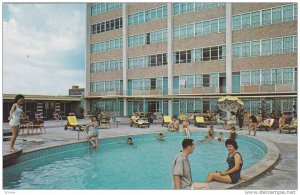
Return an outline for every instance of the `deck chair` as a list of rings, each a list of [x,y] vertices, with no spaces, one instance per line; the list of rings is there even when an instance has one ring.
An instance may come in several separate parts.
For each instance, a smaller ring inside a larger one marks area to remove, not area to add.
[[[270,131],[268,130],[272,127],[275,120],[276,119],[265,119],[267,120],[263,120],[265,121],[257,126],[257,130],[263,130]]]
[[[111,126],[110,117],[102,117],[100,120],[100,128],[110,128]]]
[[[72,127],[75,131],[76,127],[80,128],[80,127],[77,120],[76,116],[68,116],[67,119],[67,123],[68,124],[64,125],[64,129],[67,130],[68,127]]]
[[[131,115],[130,122],[130,127],[136,126],[141,128],[142,127],[148,127],[148,128],[150,127],[150,123],[149,122],[142,119],[138,119],[137,117],[133,115],[132,117]]]
[[[172,120],[171,116],[163,116],[162,125],[163,126],[167,125],[168,127],[168,124],[172,122]]]
[[[288,131],[289,133],[294,132],[292,133],[297,133],[297,122],[293,123],[288,125],[286,125],[280,129],[279,130],[280,133],[284,131]]]
[[[197,116],[195,120],[195,126],[200,127],[207,127],[207,123],[205,121],[203,116]]]
[[[181,113],[178,117],[179,123],[182,124],[182,122],[188,117],[186,115],[182,114]]]

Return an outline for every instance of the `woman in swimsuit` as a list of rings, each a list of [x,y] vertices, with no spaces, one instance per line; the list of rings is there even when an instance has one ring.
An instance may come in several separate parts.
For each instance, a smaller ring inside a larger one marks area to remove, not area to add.
[[[227,141],[226,139],[225,145],[227,148],[229,152],[228,156],[226,162],[227,160],[228,165],[228,169],[226,171],[222,172],[210,172],[207,177],[207,182],[216,181],[218,181],[226,183],[233,183],[231,184],[237,183],[240,178],[241,171],[243,163],[243,160],[241,155],[238,151],[237,153],[238,146],[236,142],[236,141],[229,139]]]

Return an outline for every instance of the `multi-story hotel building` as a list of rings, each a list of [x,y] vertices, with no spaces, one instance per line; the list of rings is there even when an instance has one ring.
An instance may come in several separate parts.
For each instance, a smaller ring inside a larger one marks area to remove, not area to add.
[[[263,106],[267,113],[277,109],[283,112],[292,111],[297,99],[297,3],[201,3],[103,3],[87,5],[86,81],[86,90],[87,110],[94,110],[98,107],[102,110],[118,112],[120,116],[127,116],[136,111],[145,112],[149,111],[172,115],[176,115],[181,112],[204,112],[208,110],[216,111],[218,98],[227,95],[239,96],[244,102],[244,107],[246,111],[257,114]]]

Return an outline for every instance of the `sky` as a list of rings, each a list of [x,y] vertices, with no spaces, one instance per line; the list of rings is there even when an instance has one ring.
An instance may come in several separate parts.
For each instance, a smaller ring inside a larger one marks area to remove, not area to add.
[[[68,95],[68,89],[75,85],[85,88],[85,51],[86,5],[82,3],[35,3],[31,4],[19,3],[3,3],[2,16],[3,33],[2,36],[2,62],[3,66],[2,73],[2,85],[4,94],[23,94],[46,95]]]

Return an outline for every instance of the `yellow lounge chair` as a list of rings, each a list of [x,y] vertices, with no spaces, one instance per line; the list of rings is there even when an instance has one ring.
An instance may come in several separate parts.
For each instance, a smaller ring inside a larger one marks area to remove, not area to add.
[[[182,114],[181,113],[178,117],[179,123],[182,124],[182,122],[188,117],[186,115]]]
[[[195,120],[195,126],[199,127],[203,126],[201,127],[207,127],[207,125],[205,121],[203,116],[197,116]]]
[[[142,127],[148,127],[148,128],[150,127],[150,123],[149,122],[142,119],[138,119],[137,117],[133,115],[132,117],[131,115],[130,122],[130,127],[134,126],[135,125],[141,128]]]
[[[162,125],[163,126],[166,124],[167,125],[172,122],[172,117],[170,116],[163,116]]]
[[[270,131],[268,130],[272,127],[275,120],[276,119],[265,119],[263,123],[257,126],[257,130],[263,130]]]
[[[68,127],[72,127],[75,131],[76,127],[80,128],[77,120],[76,116],[68,116],[67,119],[68,121],[66,125],[64,125],[64,129],[67,130]]]
[[[283,127],[281,127],[283,128],[278,131],[281,133],[284,131],[288,131],[288,133],[294,132],[292,133],[297,133],[297,125],[291,124],[293,125],[286,125]]]

